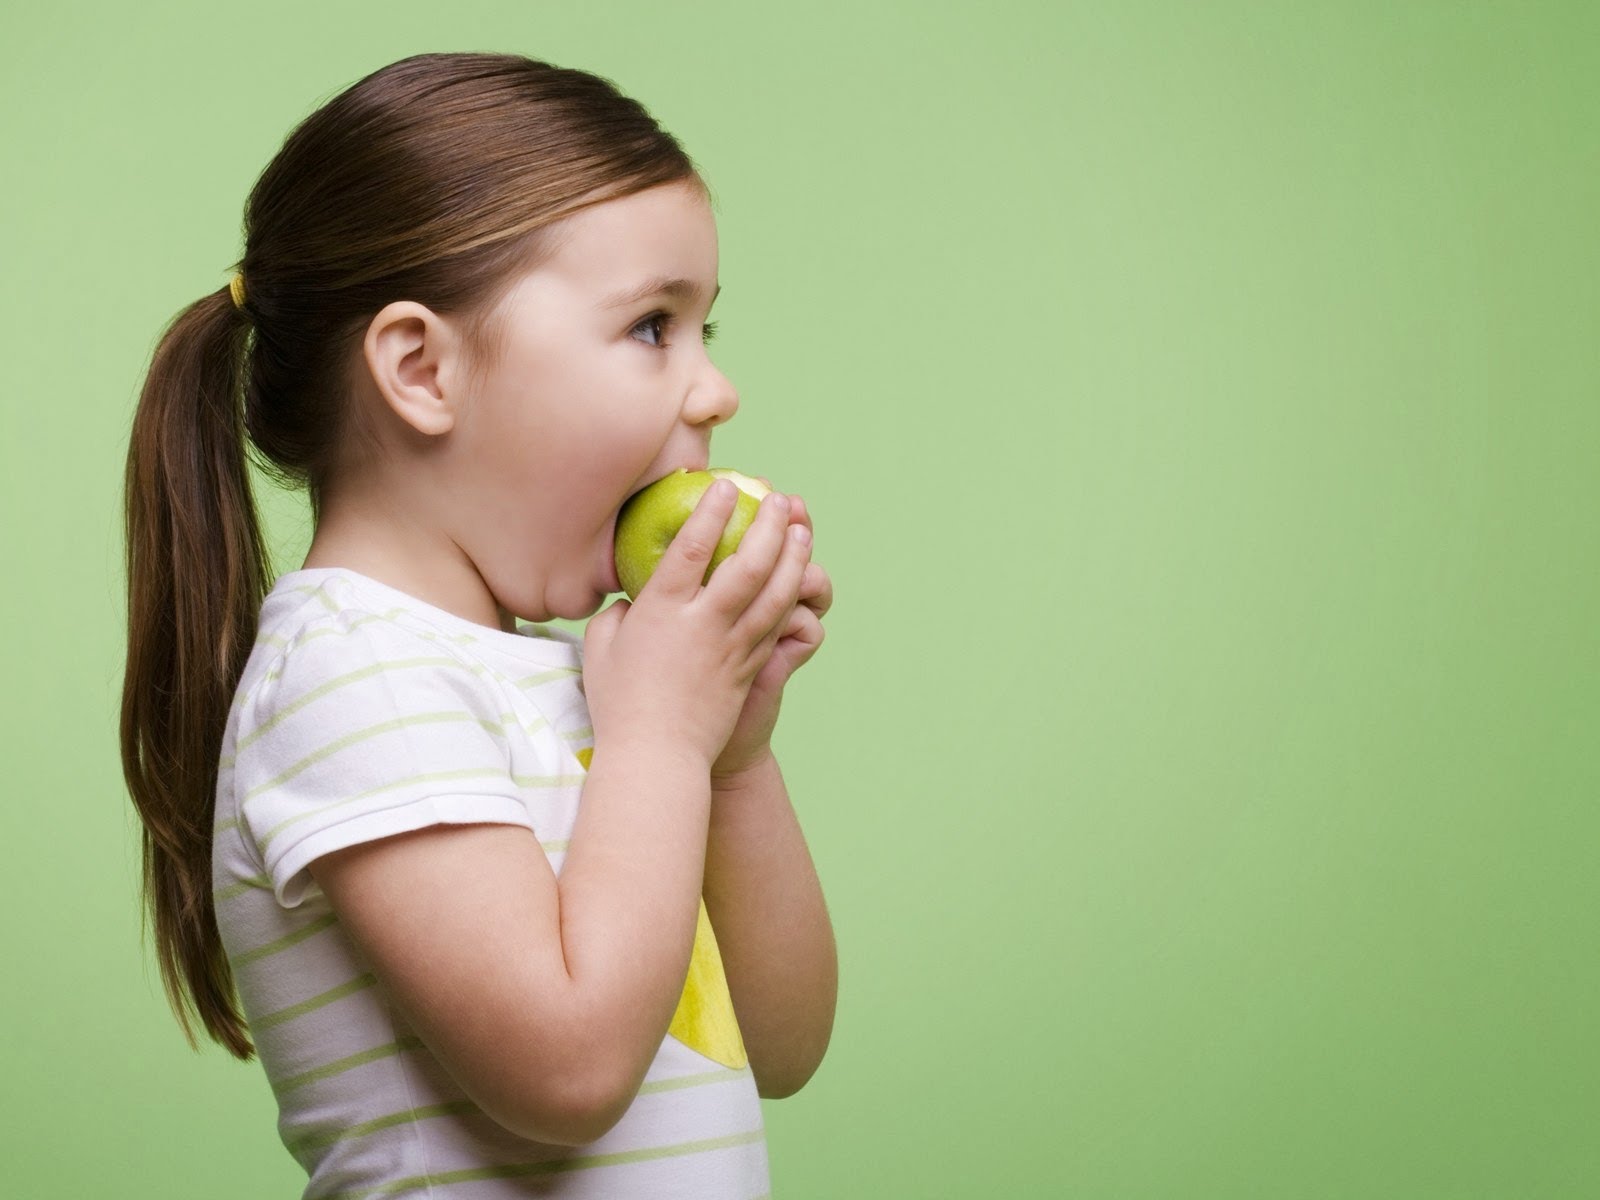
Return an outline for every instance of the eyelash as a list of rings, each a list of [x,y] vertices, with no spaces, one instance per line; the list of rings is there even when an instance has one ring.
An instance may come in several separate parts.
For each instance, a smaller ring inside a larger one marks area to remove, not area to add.
[[[632,328],[636,330],[644,326],[657,322],[665,324],[670,324],[672,320],[671,314],[664,312],[656,312],[642,319]],[[702,339],[704,343],[710,343],[716,335],[717,327],[717,322],[712,321],[706,323],[703,329]],[[658,341],[656,345],[648,348],[662,350],[669,348],[672,343],[660,341],[661,334],[657,333]]]

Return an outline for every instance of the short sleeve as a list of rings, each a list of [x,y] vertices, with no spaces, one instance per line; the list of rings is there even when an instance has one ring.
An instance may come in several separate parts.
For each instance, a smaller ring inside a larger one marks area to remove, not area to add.
[[[342,617],[296,633],[241,703],[233,777],[242,821],[281,906],[297,907],[314,881],[305,867],[319,856],[354,844],[442,823],[509,823],[534,828],[529,811],[512,774],[506,722],[516,720],[481,667],[444,644],[377,617],[352,621]]]

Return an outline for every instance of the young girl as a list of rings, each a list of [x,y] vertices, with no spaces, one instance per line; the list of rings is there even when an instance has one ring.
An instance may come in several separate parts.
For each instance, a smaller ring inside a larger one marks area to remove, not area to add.
[[[169,999],[192,1046],[191,1007],[210,1036],[243,1061],[258,1051],[279,1106],[278,1134],[309,1176],[304,1197],[756,1197],[770,1193],[760,1098],[790,1096],[816,1071],[832,1031],[837,957],[822,893],[770,745],[785,682],[819,647],[832,584],[810,555],[810,521],[799,498],[769,496],[736,553],[703,579],[734,499],[726,482],[706,493],[643,591],[594,615],[581,638],[542,621],[590,616],[619,588],[612,559],[615,513],[629,496],[672,470],[709,465],[711,428],[734,415],[738,395],[706,354],[718,252],[708,189],[676,141],[603,78],[513,55],[428,54],[401,60],[361,80],[299,124],[251,192],[239,275],[180,314],[161,339],[133,423],[126,483],[129,643],[120,732],[125,774],[144,827],[145,894]],[[245,433],[276,480],[308,487],[316,531],[305,564],[272,580],[248,482]]]

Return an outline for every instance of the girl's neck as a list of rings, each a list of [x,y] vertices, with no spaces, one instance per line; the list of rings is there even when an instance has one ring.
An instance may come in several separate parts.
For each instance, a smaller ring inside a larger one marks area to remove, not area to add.
[[[516,633],[515,617],[498,604],[471,564],[462,560],[463,570],[443,563],[439,569],[420,569],[415,563],[384,552],[382,542],[370,539],[348,540],[318,531],[301,569],[341,568],[353,571],[477,624],[509,633]]]

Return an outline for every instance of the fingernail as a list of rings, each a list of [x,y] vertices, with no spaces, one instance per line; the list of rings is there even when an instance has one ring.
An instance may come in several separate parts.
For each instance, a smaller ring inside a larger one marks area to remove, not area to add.
[[[805,545],[810,543],[812,535],[810,530],[804,526],[797,525],[792,527],[795,541],[801,545]]]

